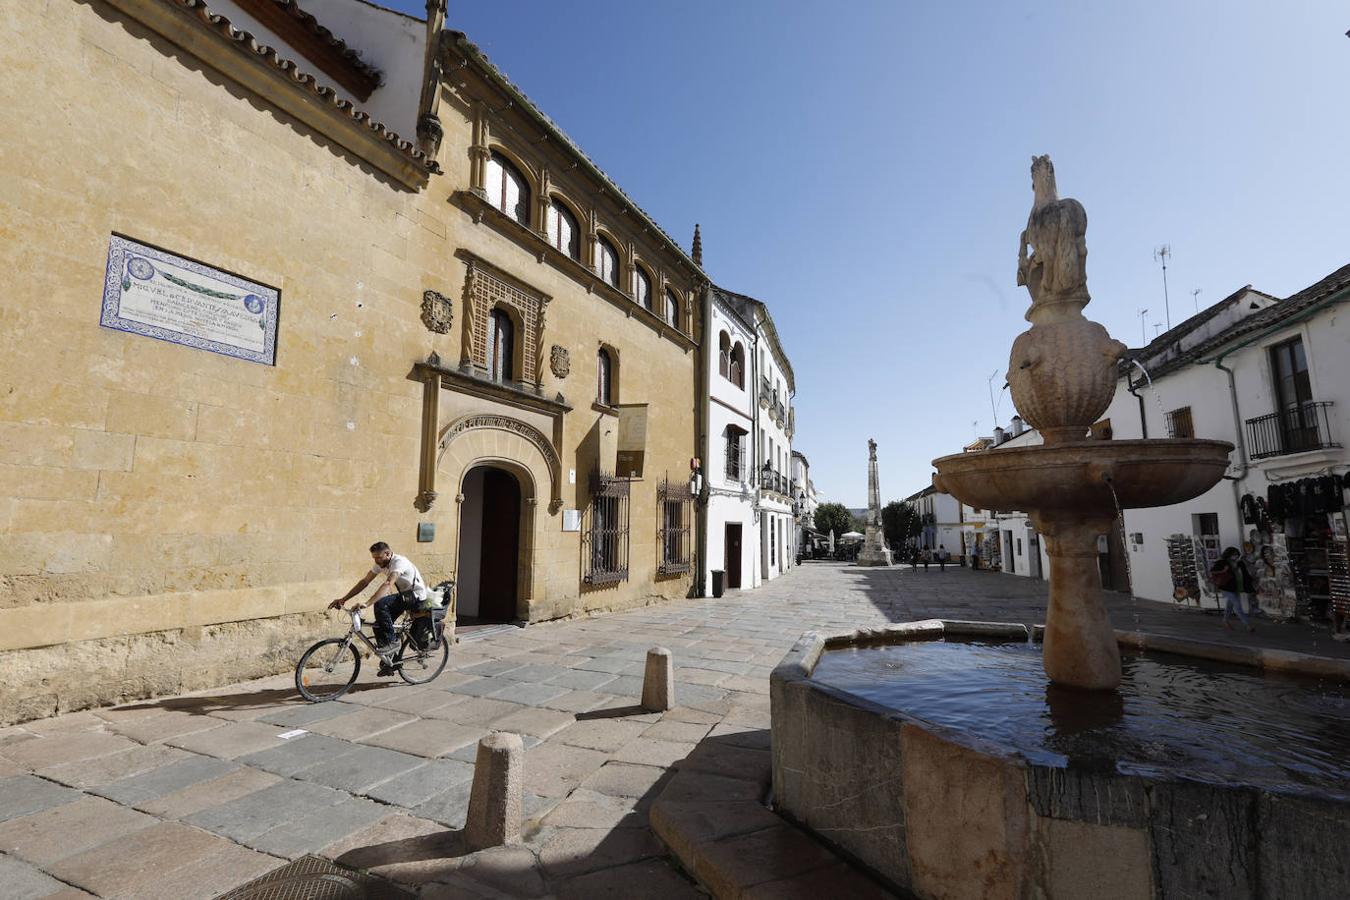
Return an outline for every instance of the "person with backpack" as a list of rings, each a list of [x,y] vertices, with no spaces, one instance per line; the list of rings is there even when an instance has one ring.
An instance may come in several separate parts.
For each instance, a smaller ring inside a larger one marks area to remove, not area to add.
[[[1228,547],[1214,564],[1210,571],[1212,581],[1225,600],[1225,606],[1223,614],[1223,624],[1226,629],[1232,629],[1229,618],[1234,611],[1250,633],[1256,631],[1244,610],[1241,595],[1251,596],[1255,590],[1256,582],[1242,557],[1241,551],[1235,547]]]

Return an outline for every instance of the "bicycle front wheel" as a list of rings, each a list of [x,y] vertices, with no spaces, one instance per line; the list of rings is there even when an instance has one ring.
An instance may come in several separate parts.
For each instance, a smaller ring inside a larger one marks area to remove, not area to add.
[[[414,643],[405,635],[398,655],[395,660],[398,665],[398,673],[403,680],[410,684],[423,684],[431,681],[439,675],[448,663],[449,641],[443,637],[438,648],[433,650],[419,651]]]
[[[358,678],[361,662],[360,653],[349,638],[330,638],[317,643],[307,650],[296,667],[295,681],[297,689],[304,698],[313,702],[322,702],[336,699],[346,693]]]

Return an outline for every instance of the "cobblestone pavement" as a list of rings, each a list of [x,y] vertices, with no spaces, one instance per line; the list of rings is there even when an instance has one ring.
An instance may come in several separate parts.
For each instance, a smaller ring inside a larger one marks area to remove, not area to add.
[[[1032,579],[963,570],[864,569],[810,562],[763,588],[714,600],[688,600],[589,619],[537,625],[458,644],[446,672],[428,687],[413,687],[363,674],[357,689],[336,703],[308,704],[296,697],[289,674],[196,694],[62,716],[0,730],[0,883],[7,898],[96,896],[140,898],[208,897],[253,879],[289,860],[312,852],[416,888],[426,897],[688,897],[699,891],[671,865],[646,820],[650,802],[697,743],[721,737],[767,754],[768,673],[800,634],[933,617],[1040,622],[1046,586]],[[477,740],[494,729],[518,732],[525,738],[527,840],[516,846],[469,854],[459,845]],[[1347,657],[1350,649],[1305,626],[1262,625],[1256,634],[1223,631],[1217,617],[1148,602],[1113,599],[1112,617],[1120,627]],[[660,715],[637,709],[646,649],[659,643],[675,653],[678,708]]]

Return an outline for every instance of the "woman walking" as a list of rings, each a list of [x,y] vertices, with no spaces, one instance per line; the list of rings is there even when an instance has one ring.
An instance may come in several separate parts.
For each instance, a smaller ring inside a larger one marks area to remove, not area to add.
[[[1214,585],[1221,593],[1225,600],[1223,623],[1225,628],[1231,630],[1229,618],[1234,611],[1250,633],[1255,631],[1244,610],[1241,595],[1251,595],[1255,588],[1255,582],[1238,548],[1229,546],[1224,552],[1221,558],[1215,562],[1210,572]]]

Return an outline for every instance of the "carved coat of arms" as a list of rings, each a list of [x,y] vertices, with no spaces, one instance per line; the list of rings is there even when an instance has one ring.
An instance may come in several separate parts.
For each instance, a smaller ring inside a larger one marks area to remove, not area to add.
[[[564,380],[570,372],[570,361],[569,354],[566,348],[556,344],[551,347],[550,360],[550,368],[554,376]]]
[[[451,299],[435,291],[426,290],[423,296],[421,314],[421,319],[427,329],[435,333],[445,334],[449,332],[453,321],[453,312]]]

